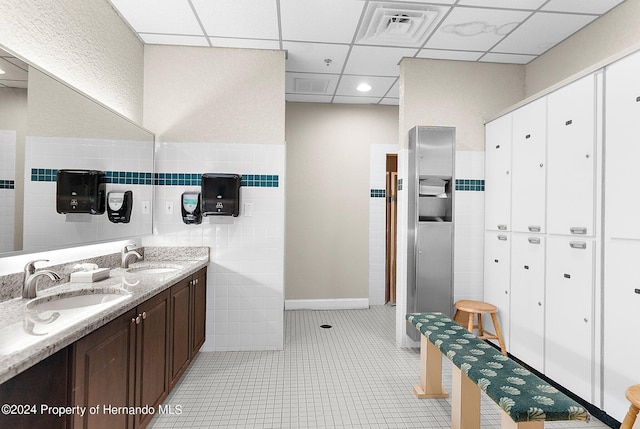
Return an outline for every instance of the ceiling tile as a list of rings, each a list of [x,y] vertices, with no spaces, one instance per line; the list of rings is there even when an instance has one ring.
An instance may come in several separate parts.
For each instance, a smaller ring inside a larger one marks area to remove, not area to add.
[[[399,78],[391,88],[387,94],[385,94],[385,98],[390,98],[388,97],[395,98],[399,98]]]
[[[304,93],[312,95],[334,95],[339,79],[339,75],[335,74],[300,73],[293,73],[287,72],[285,75],[285,90],[287,94],[300,93]],[[316,83],[320,84],[324,82],[326,89],[323,93],[315,93],[315,90],[297,90],[296,88],[300,86],[306,86],[299,83]]]
[[[516,26],[529,16],[532,12],[457,7],[447,17],[424,47],[429,48],[484,51],[489,49],[497,43]]]
[[[349,50],[349,45],[311,43],[293,42],[283,42],[283,49],[288,51],[286,66],[287,71],[296,72],[335,73],[340,73],[344,66],[345,60]],[[331,60],[328,64],[325,59]]]
[[[280,45],[279,41],[275,40],[251,39],[222,38],[219,37],[210,37],[211,44],[215,47],[240,48],[261,49],[280,50]]]
[[[209,44],[206,37],[202,36],[189,36],[173,35],[151,34],[140,33],[139,35],[145,44],[177,45],[190,46],[209,46]]]
[[[336,95],[347,96],[356,96],[377,97],[379,98],[385,96],[391,87],[396,82],[397,78],[393,77],[368,77],[344,75],[341,79],[337,88]],[[357,86],[362,83],[368,83],[372,88],[369,92],[364,93],[357,90]]]
[[[342,96],[335,96],[334,99],[334,103],[349,104],[378,104],[381,99],[380,97],[364,97]]]
[[[413,57],[417,49],[381,47],[359,46],[354,46],[347,60],[347,64],[344,72],[348,74],[358,74],[376,76],[399,76],[399,68],[398,64],[403,57]]]
[[[594,1],[574,0],[551,0],[541,9],[544,10],[562,12],[590,13],[599,14],[603,14],[614,7],[623,2],[623,0],[598,0]]]
[[[482,57],[479,61],[484,62],[502,63],[517,64],[527,64],[537,57],[533,55],[511,54],[489,53]]]
[[[208,36],[235,38],[274,39],[279,39],[277,9],[276,0],[263,0],[259,1],[251,0],[191,0]]]
[[[536,10],[548,0],[460,0],[457,5],[468,6],[476,6],[494,8],[521,9],[530,10]]]
[[[282,34],[283,40],[292,40],[318,42],[352,43],[365,1],[341,0],[280,0]]]
[[[289,94],[286,94],[286,101],[293,102],[306,102],[327,103],[331,103],[333,96],[315,95],[290,94]]]
[[[448,60],[473,61],[477,60],[482,56],[483,52],[465,51],[440,50],[430,49],[421,49],[417,56],[419,58],[441,59]]]
[[[177,34],[190,35],[204,35],[187,0],[110,0],[110,1],[136,32]]]
[[[538,55],[546,51],[595,19],[595,16],[585,15],[575,15],[548,13],[537,13],[524,23],[495,47],[491,52],[529,54]]]

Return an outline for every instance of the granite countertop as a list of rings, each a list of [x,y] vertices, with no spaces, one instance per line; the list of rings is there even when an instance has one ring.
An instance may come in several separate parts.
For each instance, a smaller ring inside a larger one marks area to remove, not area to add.
[[[130,271],[120,268],[111,269],[109,278],[93,283],[66,283],[38,292],[37,299],[41,301],[62,293],[72,295],[89,295],[97,292],[112,293],[113,302],[96,306],[75,308],[37,309],[33,307],[32,300],[17,298],[0,303],[0,383],[4,382],[130,310],[145,301],[208,265],[209,259],[195,253],[189,261],[179,258],[175,260],[165,257],[149,259],[147,254],[144,261],[130,264]],[[175,271],[151,274],[134,271],[142,267],[175,267]]]

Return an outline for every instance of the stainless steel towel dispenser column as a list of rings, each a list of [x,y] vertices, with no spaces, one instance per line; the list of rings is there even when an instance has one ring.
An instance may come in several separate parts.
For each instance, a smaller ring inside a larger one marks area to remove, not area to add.
[[[453,306],[453,253],[454,231],[454,195],[455,185],[454,170],[455,128],[445,127],[426,127],[418,126],[409,131],[408,182],[406,188],[408,199],[408,233],[407,312],[416,312],[437,311],[452,316]],[[407,327],[406,333],[414,340],[419,340],[419,333],[412,325]]]

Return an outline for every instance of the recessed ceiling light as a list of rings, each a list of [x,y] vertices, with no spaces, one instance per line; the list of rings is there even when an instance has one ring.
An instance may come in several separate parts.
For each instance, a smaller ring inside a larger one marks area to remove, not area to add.
[[[2,69],[0,69],[0,75],[3,74],[5,74],[5,71]]]
[[[372,88],[372,86],[366,83],[360,83],[357,87],[356,89],[360,92],[367,92],[371,90]]]

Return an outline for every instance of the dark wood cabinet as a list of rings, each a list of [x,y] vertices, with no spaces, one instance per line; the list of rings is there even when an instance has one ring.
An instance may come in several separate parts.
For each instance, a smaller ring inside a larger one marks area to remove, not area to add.
[[[194,274],[192,282],[191,291],[192,328],[191,357],[195,356],[205,342],[206,326],[206,286],[207,288],[206,267]]]

